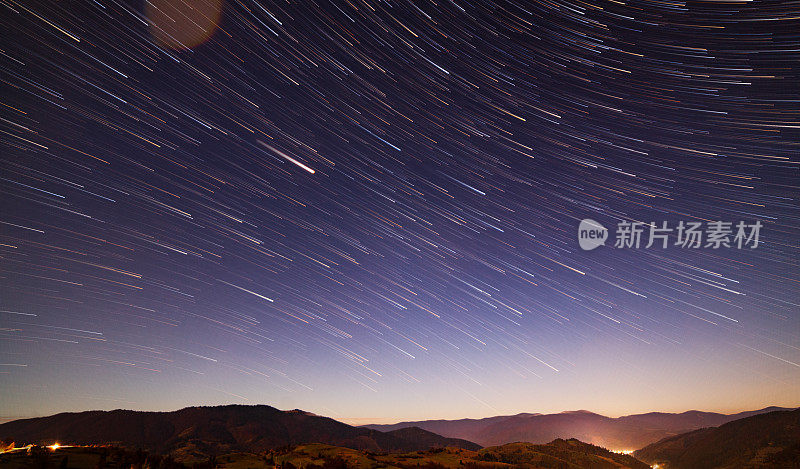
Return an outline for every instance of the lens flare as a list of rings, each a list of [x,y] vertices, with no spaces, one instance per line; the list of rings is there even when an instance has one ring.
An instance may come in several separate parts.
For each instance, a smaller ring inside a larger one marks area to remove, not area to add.
[[[178,0],[150,0],[145,3],[145,13],[150,25],[150,33],[156,42],[163,47],[180,50],[193,48],[207,41],[216,31],[221,16],[222,6],[222,0],[205,0],[194,2],[185,2]]]

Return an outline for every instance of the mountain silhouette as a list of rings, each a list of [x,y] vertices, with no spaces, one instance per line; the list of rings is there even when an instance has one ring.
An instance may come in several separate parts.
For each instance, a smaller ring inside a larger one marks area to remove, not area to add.
[[[480,445],[464,440],[443,437],[419,428],[407,428],[387,432],[351,426],[329,418],[298,410],[284,411],[265,405],[250,406],[229,405],[212,407],[190,407],[172,412],[145,412],[125,410],[62,413],[47,417],[17,420],[0,425],[0,438],[11,438],[19,444],[34,443],[50,444],[54,442],[79,445],[114,444],[140,448],[157,453],[188,453],[196,455],[212,455],[236,452],[259,452],[282,446],[306,443],[322,443],[362,450],[391,452],[426,450],[432,447],[449,446],[466,449],[479,449]]]
[[[800,468],[800,409],[791,411],[778,411],[752,416],[726,423],[716,428],[706,428],[667,438],[638,450],[634,454],[640,460],[671,469],[754,468],[774,467],[779,468]]]
[[[583,410],[551,414],[535,414],[525,413],[508,416],[499,416],[480,419],[436,420],[405,422],[389,425],[367,425],[363,427],[385,431],[414,426],[448,437],[466,439],[484,446],[491,446],[518,441],[543,444],[559,438],[575,438],[579,440],[612,449],[638,449],[667,437],[702,428],[718,426],[741,418],[787,408],[769,407],[764,409],[727,415],[718,413],[691,411],[680,413],[648,413],[612,418]]]

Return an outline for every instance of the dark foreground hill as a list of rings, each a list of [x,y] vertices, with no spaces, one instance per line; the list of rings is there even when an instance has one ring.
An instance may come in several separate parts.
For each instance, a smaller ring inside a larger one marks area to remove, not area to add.
[[[648,465],[638,460],[632,456],[614,453],[604,448],[585,443],[575,439],[557,439],[547,444],[514,443],[486,448],[479,451],[475,459],[479,461],[496,462],[509,464],[513,467],[550,468],[584,468],[601,469],[610,468],[650,469]]]
[[[772,467],[779,468],[800,468],[800,409],[792,411],[779,411],[753,416],[727,423],[716,428],[707,428],[667,438],[638,450],[634,453],[638,459],[669,469],[760,468]]]
[[[406,422],[390,425],[369,425],[364,427],[385,431],[414,426],[448,437],[467,439],[484,446],[498,445],[510,442],[521,441],[541,444],[560,438],[574,438],[611,449],[637,449],[667,437],[702,428],[717,426],[737,419],[772,411],[789,409],[770,407],[764,409],[729,415],[709,412],[691,411],[680,413],[648,413],[612,418],[586,411],[578,411],[555,414],[525,414],[492,417],[483,419],[437,420]]]
[[[323,443],[355,449],[388,452],[426,450],[432,447],[450,446],[467,449],[480,449],[479,445],[464,440],[448,438],[417,428],[386,432],[350,426],[332,419],[300,411],[282,411],[266,405],[252,406],[231,405],[214,407],[191,407],[172,412],[142,412],[125,410],[64,413],[47,417],[18,420],[0,425],[0,439],[10,437],[19,445],[28,443],[89,445],[94,444],[118,444],[129,447],[136,447],[157,453],[184,453],[208,455],[236,452],[258,453],[281,446],[308,443]]]
[[[526,443],[514,443],[475,451],[450,447],[403,453],[377,453],[321,444],[312,444],[284,447],[261,453],[232,453],[204,459],[150,455],[142,452],[113,447],[100,447],[36,448],[32,451],[20,451],[0,454],[0,467],[7,469],[22,469],[33,467],[44,469],[57,469],[62,466],[71,469],[113,469],[137,467],[168,469],[210,469],[214,468],[245,469],[376,469],[457,469],[548,468],[571,469],[587,468],[598,469],[646,469],[650,467],[630,456],[612,453],[604,449],[574,440],[556,440],[543,446]]]

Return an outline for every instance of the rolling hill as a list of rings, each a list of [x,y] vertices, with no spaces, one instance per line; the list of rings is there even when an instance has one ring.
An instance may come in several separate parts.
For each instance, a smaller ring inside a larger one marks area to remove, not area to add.
[[[0,467],[7,469],[28,469],[35,466],[44,469],[64,467],[72,469],[117,469],[121,467],[144,467],[167,469],[211,469],[215,468],[236,469],[476,469],[535,469],[540,468],[577,469],[581,468],[604,469],[646,469],[650,467],[631,456],[612,453],[604,449],[574,440],[556,440],[547,444],[514,443],[475,451],[450,447],[400,453],[378,453],[316,443],[284,447],[261,453],[232,453],[204,459],[184,456],[161,456],[115,447],[82,446],[78,447],[38,448],[34,451],[20,451],[0,453]]]
[[[595,469],[616,468],[649,469],[648,465],[638,460],[632,456],[614,453],[604,448],[582,442],[575,439],[557,439],[547,444],[513,443],[486,448],[479,451],[475,459],[485,461],[509,464],[513,467],[550,468],[590,468]]]
[[[260,452],[281,446],[308,443],[323,443],[362,450],[394,452],[424,450],[434,447],[450,446],[467,449],[477,449],[481,446],[468,441],[443,437],[419,428],[409,428],[386,432],[350,426],[332,419],[297,410],[283,411],[265,405],[251,406],[229,405],[213,407],[191,407],[172,412],[143,412],[124,410],[63,413],[47,417],[18,420],[0,425],[0,438],[12,437],[17,443],[53,443],[84,445],[113,443],[131,447],[138,447],[157,453],[187,453],[199,455],[209,455],[236,452]]]
[[[638,450],[634,453],[638,459],[669,469],[721,469],[774,467],[779,468],[800,468],[800,409],[791,411],[778,411],[752,416],[724,424],[716,428],[706,428],[667,438]]]

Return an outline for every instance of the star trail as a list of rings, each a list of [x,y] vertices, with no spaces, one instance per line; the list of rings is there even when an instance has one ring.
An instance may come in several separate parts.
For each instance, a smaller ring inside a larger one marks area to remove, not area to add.
[[[0,415],[5,419],[72,410],[127,408],[154,410],[233,402],[296,407],[347,420],[449,418],[584,408],[616,415],[638,411],[741,410],[767,405],[796,405],[800,390],[800,204],[800,2],[753,1],[399,1],[109,0],[36,2],[1,0],[0,189]],[[589,218],[611,229],[621,223],[761,223],[758,247],[682,248],[672,234],[654,247],[580,249],[577,238],[579,221]]]

